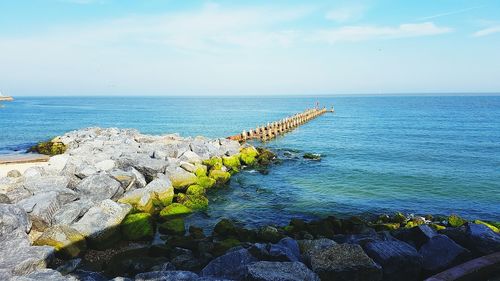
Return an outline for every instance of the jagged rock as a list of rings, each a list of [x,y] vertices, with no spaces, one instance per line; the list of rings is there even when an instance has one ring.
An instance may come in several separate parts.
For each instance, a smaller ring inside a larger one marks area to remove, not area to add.
[[[82,261],[82,259],[80,258],[76,258],[67,261],[61,265],[56,268],[57,271],[64,275],[66,275],[74,271],[81,265]]]
[[[144,212],[150,212],[150,213],[154,210],[154,206],[165,206],[170,205],[174,196],[174,189],[168,177],[160,174],[157,178],[152,181],[144,188],[137,189],[127,192],[119,201],[119,202],[131,204],[135,209]]]
[[[145,179],[143,175],[135,169],[132,167],[130,167],[129,170],[125,171],[119,169],[115,169],[109,172],[110,175],[121,184],[122,188],[126,191],[140,188],[144,188],[147,184]]]
[[[97,206],[90,208],[86,214],[77,222],[72,225],[79,232],[86,237],[91,247],[98,248],[105,248],[119,239],[119,227],[122,221],[132,208],[129,204],[116,203],[108,199],[103,201]]]
[[[470,257],[470,251],[462,247],[446,236],[440,234],[432,237],[421,247],[419,252],[423,258],[423,269],[427,272],[433,274],[439,272],[463,262]]]
[[[319,277],[302,263],[298,262],[275,262],[262,261],[247,265],[247,271],[245,280],[252,281],[320,281]]]
[[[15,237],[27,237],[25,233],[28,233],[32,226],[27,214],[24,209],[16,205],[4,204],[0,204],[0,242],[2,241],[11,239]]]
[[[30,246],[27,237],[22,238],[11,239],[0,242],[0,270],[4,270],[8,275],[26,275],[38,269],[46,268],[48,264],[52,261],[54,254],[53,248],[49,246]]]
[[[377,281],[382,279],[382,268],[374,262],[371,258],[366,255],[361,246],[353,244],[338,244],[324,250],[313,253],[310,258],[310,262],[312,270],[319,275],[322,280],[341,280],[346,281],[350,280],[369,281]]]
[[[186,188],[191,185],[196,184],[197,180],[197,178],[195,174],[188,172],[185,170],[179,167],[168,167],[166,170],[166,174],[169,178],[172,184],[175,189],[182,189]]]
[[[100,171],[109,171],[115,168],[116,164],[114,160],[108,159],[99,162],[95,164],[95,168]]]
[[[83,216],[90,208],[93,204],[91,200],[82,199],[84,200],[79,200],[71,202],[62,206],[54,215],[52,219],[52,225],[69,225],[73,223]]]
[[[140,273],[135,276],[135,281],[165,281],[169,280],[184,281],[197,281],[199,276],[195,273],[187,271],[154,271],[152,272]]]
[[[376,262],[383,267],[383,280],[393,281],[406,280],[420,280],[420,274],[423,262],[422,257],[413,247],[406,243],[401,241],[376,241],[366,244],[364,248],[367,254]]]
[[[151,181],[155,178],[158,173],[164,173],[168,163],[166,161],[152,158],[147,155],[143,154],[138,154],[131,157],[120,158],[118,162],[118,166],[124,168],[134,167],[137,170],[144,176],[147,182]]]
[[[300,261],[300,252],[299,247],[296,241],[288,237],[282,239],[276,244],[268,244],[268,245],[256,243],[253,247],[249,249],[252,254],[258,258],[262,260],[273,261],[289,261],[291,262]]]
[[[216,277],[239,280],[244,278],[246,265],[247,265],[258,260],[245,249],[238,249],[240,250],[231,251],[221,256],[214,259],[201,271],[201,275],[207,277],[211,276]]]
[[[405,242],[409,244],[418,249],[424,244],[428,242],[431,238],[437,235],[436,231],[428,225],[421,225],[408,229],[401,229],[394,234],[396,238]]]
[[[298,243],[300,249],[302,260],[308,265],[310,265],[311,257],[312,255],[325,250],[337,244],[336,242],[330,239],[324,238],[320,238],[322,239],[310,240],[299,240]]]
[[[61,225],[48,228],[43,233],[38,239],[34,241],[33,245],[39,246],[43,246],[45,245],[54,247],[57,256],[67,259],[77,257],[81,253],[86,250],[86,243],[85,238],[79,232],[72,228],[64,225]]]
[[[8,198],[11,203],[16,203],[33,195],[30,191],[25,188],[23,184],[23,178],[16,178],[4,177],[0,179],[0,194],[4,195]]]
[[[192,151],[186,151],[178,158],[182,161],[183,161],[194,164],[200,164],[202,163],[202,159],[199,155]]]
[[[59,154],[61,155],[56,155],[51,157],[48,162],[48,164],[47,171],[52,174],[56,175],[62,172],[68,162],[69,158],[69,155],[65,154]]]
[[[53,191],[48,191],[50,192],[36,194],[33,196],[22,200],[18,203],[28,214],[33,224],[33,226],[36,230],[41,231],[48,227],[52,225],[53,216],[60,208],[64,204],[77,199],[76,197],[71,197],[71,194],[67,193],[63,194]]]
[[[100,173],[88,177],[84,179],[76,186],[76,190],[83,196],[90,199],[95,202],[99,202],[106,199],[117,199],[123,194],[123,190],[120,183],[104,173]]]
[[[58,281],[77,281],[79,280],[71,276],[64,276],[59,272],[55,270],[51,269],[39,269],[35,271],[23,276],[16,276],[11,278],[10,280],[13,281],[39,281],[43,280]],[[87,280],[85,281],[89,281],[91,280]]]
[[[486,255],[500,251],[500,234],[496,233],[485,225],[481,224],[468,223],[465,229],[466,234],[468,238],[467,244],[471,247],[473,251],[482,255]]]
[[[61,176],[39,176],[35,177],[30,177],[26,179],[24,183],[24,187],[34,194],[42,192],[52,191],[54,190],[56,191],[67,190],[69,182],[68,178]],[[72,190],[68,190],[68,192],[70,191]]]

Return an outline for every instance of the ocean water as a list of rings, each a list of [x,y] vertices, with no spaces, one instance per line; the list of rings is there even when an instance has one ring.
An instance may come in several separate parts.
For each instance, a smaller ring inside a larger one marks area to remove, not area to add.
[[[309,218],[327,215],[348,216],[353,214],[402,212],[420,214],[445,214],[456,213],[471,219],[500,220],[500,97],[444,96],[402,97],[324,97],[316,98],[282,97],[263,98],[259,97],[232,98],[224,97],[184,98],[160,97],[73,97],[19,98],[0,109],[0,154],[20,153],[33,144],[71,130],[89,126],[135,128],[144,133],[157,134],[177,132],[184,136],[226,137],[247,129],[294,114],[314,105],[316,101],[328,107],[335,104],[336,114],[328,113],[275,140],[264,144],[280,154],[282,162],[271,167],[267,176],[249,169],[233,177],[230,186],[210,193],[210,206],[207,211],[193,215],[188,219],[200,224],[209,224],[223,217],[236,219],[247,225],[286,224],[291,217]],[[322,161],[312,161],[301,158],[304,152],[321,153]]]

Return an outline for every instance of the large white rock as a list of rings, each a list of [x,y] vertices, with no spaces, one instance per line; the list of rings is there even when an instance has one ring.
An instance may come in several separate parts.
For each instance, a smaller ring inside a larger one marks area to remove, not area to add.
[[[120,183],[106,174],[104,173],[100,173],[88,177],[82,180],[76,187],[76,189],[82,197],[88,198],[95,202],[99,202],[106,199],[117,199],[123,194],[123,190]]]

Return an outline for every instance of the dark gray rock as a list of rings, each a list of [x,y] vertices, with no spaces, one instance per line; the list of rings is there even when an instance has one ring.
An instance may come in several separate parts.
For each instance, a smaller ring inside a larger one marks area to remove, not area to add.
[[[415,280],[420,280],[420,275],[423,262],[422,257],[413,247],[406,243],[401,241],[379,241],[366,244],[364,248],[367,254],[376,262],[383,267],[383,276],[384,280],[393,281],[405,280],[408,281]]]
[[[320,280],[317,274],[310,270],[307,266],[300,262],[274,262],[263,261],[259,262],[253,263],[247,266],[246,280],[249,281],[320,281]]]
[[[366,255],[361,246],[354,244],[337,244],[322,251],[318,251],[312,254],[310,258],[310,262],[312,270],[319,275],[322,280],[329,280],[348,281],[352,280],[363,281],[377,281],[382,279],[382,268],[374,262],[371,258]]]
[[[437,235],[436,231],[428,225],[421,225],[408,229],[400,229],[394,233],[394,236],[400,240],[405,242],[411,245],[416,249],[420,249],[421,246],[429,241],[433,237]]]
[[[221,256],[214,259],[201,271],[201,275],[205,277],[209,276],[216,277],[239,280],[243,278],[245,274],[245,266],[258,260],[245,249],[238,249],[240,250],[231,251]]]
[[[318,252],[323,251],[337,244],[336,242],[330,239],[324,238],[319,238],[321,239],[311,240],[299,240],[298,243],[300,248],[302,260],[303,260],[305,264],[310,265],[310,259],[312,255]]]
[[[446,236],[444,235],[435,235],[425,244],[421,247],[419,252],[423,258],[423,269],[428,273],[436,273],[463,262],[470,257],[470,251],[462,247]]]
[[[282,239],[276,244],[267,244],[257,243],[252,246],[249,250],[254,256],[261,260],[272,261],[299,261],[301,260],[299,247],[297,242],[291,238],[287,237]]]
[[[140,273],[135,276],[135,281],[174,281],[172,280],[181,281],[197,281],[199,276],[195,273],[187,271],[154,271],[152,272]]]
[[[353,244],[357,244],[363,246],[369,242],[380,241],[391,241],[396,239],[390,235],[387,231],[377,232],[373,229],[367,229],[364,233],[340,235],[335,235],[333,238],[334,241],[340,244],[346,243]]]
[[[74,277],[76,280],[83,281],[107,281],[108,279],[103,275],[99,273],[95,272],[88,271],[82,270],[77,270],[72,273],[68,276]]]
[[[466,234],[468,238],[467,244],[476,252],[482,255],[486,255],[500,251],[500,234],[496,233],[486,226],[481,224],[468,223],[465,229]]]

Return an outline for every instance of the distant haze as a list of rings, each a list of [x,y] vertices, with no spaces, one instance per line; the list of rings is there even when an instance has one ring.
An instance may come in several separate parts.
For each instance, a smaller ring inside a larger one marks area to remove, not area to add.
[[[213,95],[299,95],[403,93],[500,93],[500,1],[433,0],[415,1],[368,0],[364,1],[256,1],[108,0],[24,0],[26,1],[0,1],[0,90],[6,95]]]

